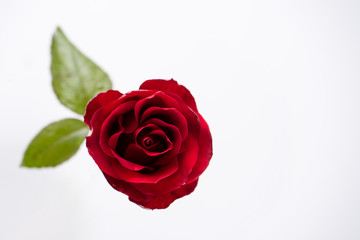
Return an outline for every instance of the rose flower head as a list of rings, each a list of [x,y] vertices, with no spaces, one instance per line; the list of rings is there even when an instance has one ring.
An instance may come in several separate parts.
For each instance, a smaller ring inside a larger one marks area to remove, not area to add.
[[[123,94],[118,91],[110,90],[99,94],[88,103],[83,121],[92,129],[91,135],[86,138],[86,145],[90,154],[111,186],[117,190],[129,196],[129,200],[143,207],[150,209],[165,209],[175,200],[191,193],[197,185],[199,177],[207,167],[212,156],[212,140],[208,125],[198,111],[193,97],[187,89],[173,80],[164,80],[157,79],[145,81],[138,90]]]

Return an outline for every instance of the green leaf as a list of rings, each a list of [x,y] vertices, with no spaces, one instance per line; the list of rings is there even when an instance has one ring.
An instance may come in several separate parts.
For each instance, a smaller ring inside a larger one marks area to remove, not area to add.
[[[89,130],[87,126],[81,121],[77,119],[65,119],[50,124],[41,130],[35,137],[29,145],[24,155],[23,161],[21,165],[27,167],[47,167],[56,166],[67,160],[75,154],[87,135]]]
[[[84,115],[87,103],[100,92],[108,90],[112,88],[112,84],[107,74],[93,62],[79,51],[67,38],[60,28],[57,28],[53,36],[51,50],[52,61],[51,62],[52,84],[55,93],[62,104],[79,114]]]

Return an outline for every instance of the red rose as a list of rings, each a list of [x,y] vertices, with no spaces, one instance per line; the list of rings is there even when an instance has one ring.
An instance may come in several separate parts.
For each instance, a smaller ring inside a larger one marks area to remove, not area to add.
[[[161,209],[166,208],[175,200],[191,193],[197,185],[199,176],[206,168],[212,155],[212,138],[207,124],[198,112],[194,98],[188,90],[173,80],[148,80],[143,83],[138,91],[133,91],[125,94],[112,90],[99,94],[88,103],[83,121],[92,129],[92,135],[86,138],[86,144],[89,152],[111,186],[129,196],[129,200],[149,209]]]

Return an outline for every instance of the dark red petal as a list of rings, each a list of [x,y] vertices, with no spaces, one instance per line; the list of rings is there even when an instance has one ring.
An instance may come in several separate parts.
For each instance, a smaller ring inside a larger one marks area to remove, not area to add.
[[[129,196],[129,200],[146,208],[151,209],[164,209],[168,207],[171,203],[177,199],[189,194],[193,192],[197,185],[198,181],[199,180],[196,180],[188,184],[184,185],[177,189],[171,192],[160,195],[153,198],[149,201],[145,200],[137,200],[141,198],[138,196],[133,197]]]
[[[166,177],[170,176],[178,170],[178,161],[172,161],[168,164],[160,168],[156,171],[150,174],[144,174],[130,170],[124,167],[119,163],[117,159],[109,156],[103,152],[99,145],[97,132],[92,132],[91,136],[86,137],[86,144],[89,153],[97,164],[101,171],[117,179],[123,180],[127,182],[136,183],[155,183]]]
[[[174,155],[179,153],[181,147],[182,141],[183,140],[180,132],[178,128],[173,125],[166,123],[159,119],[149,119],[143,124],[154,125],[155,125],[161,128],[167,135],[172,144],[172,149],[159,158],[154,164],[155,165],[164,165],[170,161],[173,157]]]
[[[144,169],[154,170],[152,169],[154,168],[149,167],[139,164],[129,161],[128,160],[121,157],[115,152],[113,150],[113,154],[122,166],[130,170],[137,171]]]
[[[126,182],[122,180],[117,179],[110,176],[105,173],[103,173],[106,179],[111,186],[118,191],[119,191],[127,195],[133,199],[134,199],[137,201],[149,201],[153,198],[152,196],[148,196],[140,192],[131,185],[131,183]]]
[[[116,133],[111,136],[108,141],[108,146],[114,151],[116,151],[117,146],[119,138],[122,133],[122,131],[120,131]]]
[[[146,110],[156,106],[163,108],[174,108],[178,110],[185,118],[188,125],[187,129],[192,133],[196,135],[198,134],[199,126],[199,120],[197,116],[197,113],[193,110],[187,105],[177,95],[173,96],[166,94],[162,92],[157,92],[152,95],[144,99],[139,100],[136,104],[134,110],[135,116],[137,120],[141,119],[143,114]],[[179,123],[183,122],[182,120],[178,120]],[[172,121],[168,123],[173,124]],[[176,121],[173,123],[176,124]]]
[[[91,100],[89,102],[86,107],[86,111],[84,117],[84,122],[90,127],[91,118],[96,111],[103,106],[115,100],[123,95],[123,94],[118,91],[114,90],[109,90],[106,92],[100,93]]]
[[[113,156],[110,146],[109,147],[108,142],[111,136],[111,129],[112,129],[114,125],[118,125],[118,118],[122,118],[123,114],[124,114],[132,110],[136,102],[137,101],[129,101],[119,105],[105,120],[102,125],[100,131],[99,138],[99,142],[100,146],[104,152],[110,156]],[[123,131],[125,130],[121,124],[120,126],[120,130],[118,131]]]
[[[177,155],[179,164],[178,171],[154,184],[142,183],[132,185],[144,194],[157,196],[174,190],[178,188],[188,182],[188,178],[191,171],[196,163],[198,156],[198,152],[199,148],[198,147],[197,138],[196,138],[190,134],[184,144],[186,151]]]
[[[144,111],[144,112],[140,120],[140,122],[142,122],[150,118],[156,118],[176,126],[180,131],[183,139],[185,139],[188,133],[188,126],[187,121],[183,114],[178,110],[174,108],[165,108],[155,107],[151,107]]]
[[[174,98],[160,91],[157,91],[151,95],[138,101],[135,106],[134,110],[136,119],[138,120],[140,119],[142,114],[147,108],[157,106],[155,107],[168,108],[179,105],[178,101]]]
[[[123,115],[124,116],[120,119],[119,117],[119,120],[121,120],[121,122],[118,122],[123,126],[124,130],[124,133],[130,133],[134,132],[138,125],[138,123],[135,118],[134,112],[132,111],[129,112]]]
[[[139,91],[135,91],[127,93],[100,108],[93,114],[94,116],[90,119],[90,124],[92,128],[96,129],[96,127],[100,129],[101,126],[103,122],[120,104],[131,101],[137,101],[141,99],[145,98],[155,93],[153,92],[155,91],[145,90],[141,90]]]
[[[86,137],[86,145],[88,149],[88,151],[91,156],[100,169],[102,171],[109,175],[114,176],[116,176],[116,170],[115,172],[112,166],[113,164],[112,162],[117,160],[111,157],[106,154],[101,150],[97,139],[98,139],[96,132],[93,132],[91,136]]]
[[[146,135],[149,136],[157,136],[162,139],[166,144],[164,149],[158,150],[155,148],[150,148],[148,149],[143,146],[143,144],[140,144],[137,139],[136,144],[137,147],[143,149],[141,150],[149,156],[154,157],[165,153],[173,149],[173,144],[169,139],[167,135],[165,134],[163,130],[157,129],[155,130],[153,130]]]
[[[116,161],[117,162],[112,162],[112,168],[115,173],[114,177],[118,178],[131,183],[149,183],[151,184],[156,183],[162,179],[163,179],[173,174],[178,170],[179,166],[177,161],[173,161],[168,164],[167,165],[160,168],[156,171],[150,174],[145,174],[138,172],[132,171],[122,166]]]
[[[212,139],[210,131],[208,125],[200,114],[198,114],[198,115],[200,122],[199,144],[199,153],[198,160],[195,165],[191,172],[189,177],[188,182],[190,182],[197,178],[204,172],[208,165],[213,153],[212,150]]]
[[[158,158],[155,156],[150,156],[145,153],[143,149],[139,148],[136,144],[130,144],[126,149],[124,153],[124,158],[130,161],[140,165],[148,166],[152,165],[152,162]]]
[[[180,85],[175,81],[173,79],[169,80],[155,79],[151,79],[153,80],[148,80],[146,81],[141,85],[139,89],[159,90],[159,91],[175,93],[177,95],[182,98],[185,103],[195,111],[197,112],[196,102],[195,101],[192,95],[189,90],[184,87],[184,86]]]

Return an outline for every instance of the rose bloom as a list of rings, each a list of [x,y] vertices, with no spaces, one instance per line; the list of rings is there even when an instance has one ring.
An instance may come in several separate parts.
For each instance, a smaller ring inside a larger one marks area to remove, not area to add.
[[[172,79],[168,81],[158,79],[146,81],[140,86],[140,90],[130,92],[125,94],[112,90],[99,94],[88,103],[83,121],[92,129],[92,134],[86,138],[86,145],[90,154],[111,186],[117,190],[129,196],[129,200],[143,207],[151,209],[161,209],[166,208],[175,200],[191,193],[197,185],[199,177],[207,167],[212,156],[212,140],[208,125],[198,111],[193,97],[189,91]]]

